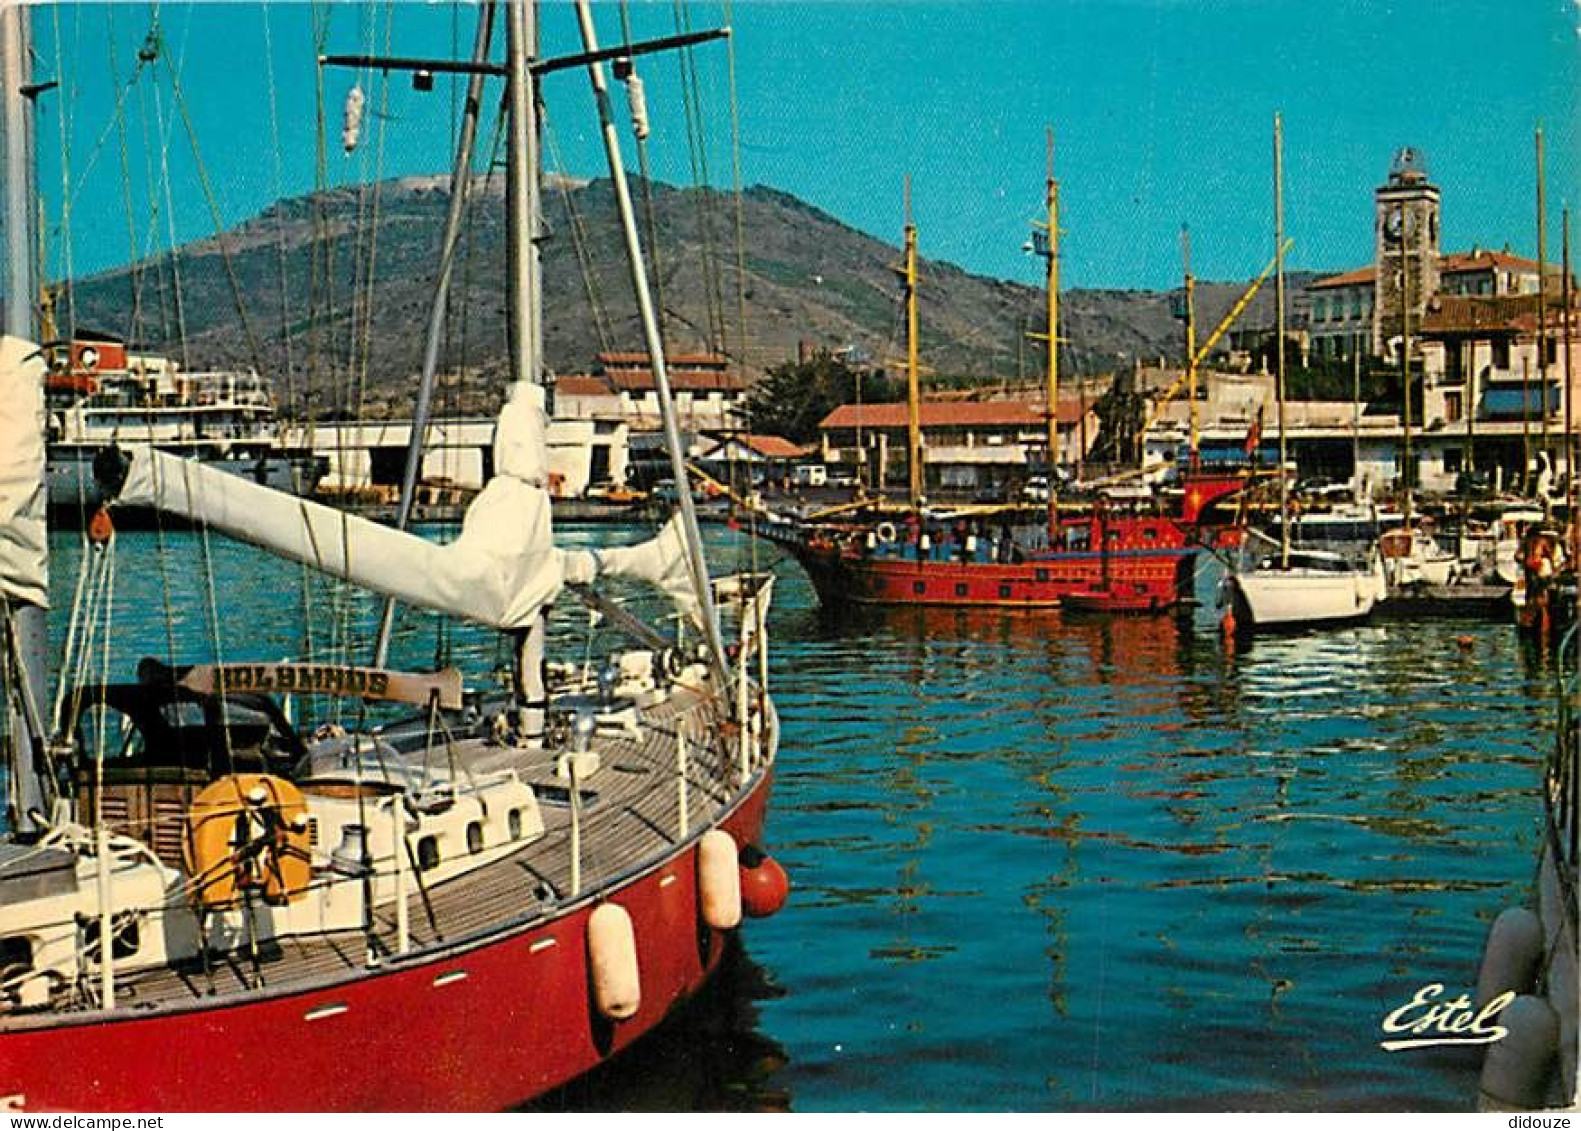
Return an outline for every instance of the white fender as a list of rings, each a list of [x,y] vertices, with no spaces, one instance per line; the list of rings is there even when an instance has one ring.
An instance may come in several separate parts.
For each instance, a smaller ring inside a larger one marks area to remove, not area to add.
[[[1489,1046],[1479,1081],[1479,1109],[1484,1110],[1534,1110],[1545,1106],[1549,1076],[1558,1049],[1559,1020],[1547,1001],[1523,994],[1515,998],[1498,1016],[1498,1023],[1507,1029],[1507,1035]]]
[[[698,853],[698,890],[703,920],[708,926],[721,930],[731,930],[740,924],[742,908],[737,846],[729,833],[716,829],[704,834],[700,841]]]
[[[594,910],[588,920],[587,937],[590,976],[596,1008],[605,1017],[615,1021],[631,1018],[640,1008],[640,978],[633,925],[629,915],[621,906],[605,902]]]
[[[1475,1002],[1479,1009],[1507,990],[1519,994],[1529,993],[1534,989],[1543,951],[1543,929],[1537,915],[1523,907],[1510,907],[1501,912],[1490,929],[1476,983]]]

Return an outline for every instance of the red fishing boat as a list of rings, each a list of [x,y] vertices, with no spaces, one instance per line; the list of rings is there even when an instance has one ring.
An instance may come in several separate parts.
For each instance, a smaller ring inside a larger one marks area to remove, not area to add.
[[[56,698],[46,687],[42,413],[43,362],[10,310],[0,350],[0,398],[22,409],[0,417],[0,574],[7,684],[8,829],[0,839],[0,1109],[45,1111],[499,1109],[530,1099],[584,1072],[640,1039],[708,980],[743,917],[774,912],[788,893],[784,872],[760,850],[779,731],[767,693],[764,620],[771,579],[759,575],[709,582],[689,495],[659,537],[635,547],[567,552],[553,545],[544,445],[545,416],[531,334],[513,335],[513,380],[494,440],[494,476],[470,506],[459,538],[441,546],[146,447],[104,454],[96,471],[114,503],[172,513],[388,598],[499,630],[515,654],[509,694],[468,687],[459,671],[399,672],[386,665],[387,627],[370,663],[257,661],[236,654],[173,667],[147,660],[122,682],[108,682],[101,648],[113,625],[116,535],[106,514],[94,520]],[[632,639],[600,666],[585,662],[596,641],[558,665],[545,657],[548,604],[573,591]],[[669,639],[597,595],[597,579],[612,574],[656,583],[695,626],[693,647]],[[495,4],[482,5],[463,125],[442,257],[455,248],[482,91]],[[26,7],[0,8],[0,73],[8,123],[26,119]],[[506,7],[514,162],[521,157],[534,13],[519,2]],[[639,255],[630,264],[678,476],[684,476],[660,345]],[[537,294],[528,202],[516,236],[514,310]],[[609,107],[587,2],[578,12],[601,113]],[[639,246],[609,121],[612,176],[631,248]],[[352,703],[314,729],[296,722],[327,695]],[[449,273],[440,271],[431,328],[441,325]],[[720,612],[737,612],[737,639],[726,649]],[[537,171],[511,177],[513,206]]]
[[[1061,508],[1057,474],[1050,474],[1044,512],[999,507],[948,511],[930,510],[925,504],[918,379],[917,230],[910,217],[908,186],[902,279],[907,307],[909,508],[835,522],[768,521],[757,532],[788,550],[805,569],[823,603],[1044,608],[1065,605],[1078,610],[1120,613],[1160,612],[1174,607],[1191,582],[1196,554],[1232,534],[1236,516],[1224,505],[1250,485],[1250,469],[1207,470],[1193,459],[1176,495],[1128,491]],[[1050,134],[1046,188],[1047,222],[1036,224],[1029,247],[1046,260],[1047,327],[1046,450],[1051,470],[1060,452],[1058,425],[1058,195]],[[1194,378],[1197,364],[1251,295],[1251,290],[1199,353],[1189,339],[1188,377]]]

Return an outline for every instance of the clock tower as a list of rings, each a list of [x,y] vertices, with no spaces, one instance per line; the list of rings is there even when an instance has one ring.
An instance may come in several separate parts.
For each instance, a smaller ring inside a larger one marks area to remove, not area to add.
[[[1376,276],[1372,329],[1372,350],[1375,356],[1385,354],[1389,342],[1402,336],[1402,306],[1408,299],[1413,341],[1430,298],[1439,288],[1439,244],[1440,190],[1429,182],[1421,151],[1407,147],[1396,153],[1387,182],[1375,190],[1375,254]]]

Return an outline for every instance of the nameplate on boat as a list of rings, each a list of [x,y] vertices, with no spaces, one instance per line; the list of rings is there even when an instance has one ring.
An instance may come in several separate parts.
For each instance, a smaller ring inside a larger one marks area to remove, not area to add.
[[[456,667],[429,674],[424,674],[342,665],[302,663],[231,663],[220,665],[197,665],[188,670],[179,681],[180,685],[198,693],[247,692],[270,694],[319,694],[408,703],[425,706],[436,698],[441,709],[462,708],[462,675]]]

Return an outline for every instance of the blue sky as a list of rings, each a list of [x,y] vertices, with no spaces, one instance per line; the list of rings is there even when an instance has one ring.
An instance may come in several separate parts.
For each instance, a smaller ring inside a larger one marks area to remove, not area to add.
[[[1443,193],[1443,245],[1536,248],[1533,126],[1545,127],[1551,257],[1558,258],[1560,205],[1581,200],[1578,0],[1002,0],[900,2],[737,0],[731,5],[695,1],[686,7],[693,27],[733,23],[744,181],[788,190],[860,229],[898,241],[902,175],[911,173],[923,253],[983,273],[1035,283],[1039,266],[1020,252],[1028,220],[1041,209],[1045,123],[1054,125],[1063,210],[1063,282],[1070,287],[1167,287],[1179,282],[1179,227],[1191,225],[1195,274],[1203,278],[1246,278],[1271,254],[1271,118],[1284,114],[1287,215],[1294,267],[1345,268],[1371,258],[1371,195],[1400,145],[1417,146]],[[315,186],[316,50],[463,55],[471,43],[474,11],[435,4],[165,4],[43,5],[34,14],[40,71],[66,84],[41,123],[42,177],[54,230],[51,274],[84,273],[213,229],[209,199],[227,225]],[[445,170],[454,108],[444,81],[428,96],[392,83],[387,117],[370,119],[365,146],[348,159],[335,142],[349,72],[326,73],[330,183]],[[545,81],[554,142],[571,174],[602,173],[585,77],[573,71]],[[675,60],[642,63],[655,121],[655,175],[678,184],[693,180]],[[728,53],[718,44],[696,52],[710,176],[730,183]],[[568,4],[549,3],[544,10],[545,53],[573,50],[576,36]],[[676,31],[675,3],[632,4],[639,37]],[[157,16],[163,55],[128,87],[139,47]],[[74,188],[67,242],[58,156],[64,149]],[[619,6],[596,5],[605,42],[620,38]],[[190,116],[209,190],[198,175],[184,117]],[[130,175],[135,234],[129,237],[123,159]],[[381,104],[380,78],[363,76],[371,107]],[[125,150],[113,107],[124,89]]]

